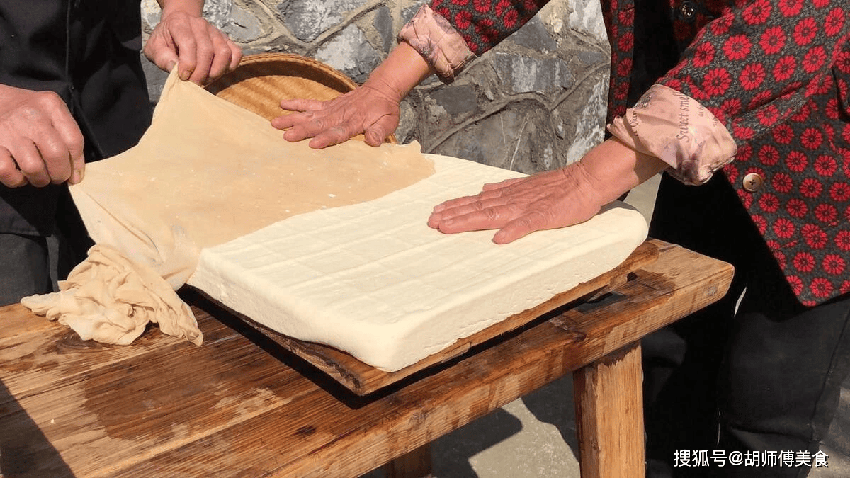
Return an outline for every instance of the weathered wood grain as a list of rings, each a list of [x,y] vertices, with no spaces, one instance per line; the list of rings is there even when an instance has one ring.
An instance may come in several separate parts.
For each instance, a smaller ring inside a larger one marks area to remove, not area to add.
[[[580,448],[579,460],[582,478],[643,478],[645,457],[644,444],[644,427],[642,407],[642,380],[640,346],[634,343],[621,351],[580,369],[573,373],[577,431]]]
[[[392,372],[385,372],[362,362],[356,358],[335,348],[316,343],[304,342],[283,335],[243,316],[244,321],[283,347],[301,357],[359,395],[366,395],[463,354],[475,346],[523,326],[545,315],[598,294],[625,282],[629,273],[654,262],[658,256],[657,245],[651,242],[645,242],[636,249],[621,265],[610,271],[553,297],[549,300],[535,307],[516,314],[468,337],[459,339],[452,345],[403,369]]]
[[[395,459],[384,466],[385,478],[431,478],[431,456],[430,445],[425,445],[420,447],[412,452]]]
[[[654,261],[658,255],[656,244],[646,241],[618,267],[611,271],[558,295],[534,308],[518,313],[471,336],[460,339],[451,346],[399,371],[385,372],[364,363],[350,355],[332,347],[302,341],[288,337],[243,316],[242,320],[291,352],[303,358],[359,395],[369,394],[464,353],[474,346],[522,326],[543,315],[623,282],[629,273]],[[245,57],[238,68],[208,85],[206,89],[217,96],[247,109],[270,120],[280,114],[278,103],[281,98],[306,98],[329,100],[358,86],[350,78],[328,66],[314,60],[284,53],[266,53]],[[388,142],[395,142],[394,137],[389,137]],[[362,134],[356,137],[362,140]]]
[[[658,261],[632,274],[632,280],[599,297],[553,317],[547,316],[473,347],[466,353],[362,397],[221,309],[201,300],[193,307],[206,338],[201,348],[148,332],[139,346],[86,350],[55,346],[65,334],[60,326],[37,327],[42,338],[36,341],[28,327],[2,328],[2,320],[19,321],[17,308],[0,309],[0,344],[19,344],[3,349],[7,360],[31,361],[20,368],[0,362],[0,466],[16,469],[14,476],[141,477],[354,477],[405,455],[515,399],[635,341],[643,335],[721,297],[731,278],[731,267],[720,262],[656,242],[660,249]],[[33,340],[41,346],[24,354],[23,344]]]

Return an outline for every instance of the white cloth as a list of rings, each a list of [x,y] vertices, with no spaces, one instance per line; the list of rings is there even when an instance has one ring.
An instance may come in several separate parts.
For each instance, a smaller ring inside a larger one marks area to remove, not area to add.
[[[98,246],[62,286],[62,292],[22,300],[24,305],[72,327],[83,337],[111,343],[128,343],[143,332],[148,322],[157,322],[163,332],[201,344],[201,335],[191,311],[174,292],[195,272],[199,251],[237,238],[299,213],[371,200],[414,183],[434,173],[433,163],[422,155],[417,145],[384,145],[376,149],[354,140],[323,150],[313,150],[305,143],[289,143],[267,120],[178,78],[172,71],[154,113],[153,123],[136,147],[116,156],[88,165],[84,180],[70,190],[90,235]]]
[[[60,282],[60,292],[26,297],[21,302],[35,313],[69,326],[80,335],[81,339],[123,345],[129,344],[144,332],[149,323],[157,323],[163,333],[188,340],[199,346],[203,339],[192,311],[157,272],[142,263],[129,260],[111,246],[95,245],[88,251],[88,258],[74,269],[66,280]]]

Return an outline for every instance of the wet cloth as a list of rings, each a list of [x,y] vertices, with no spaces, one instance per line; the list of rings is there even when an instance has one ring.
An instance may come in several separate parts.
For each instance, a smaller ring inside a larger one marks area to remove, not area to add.
[[[195,84],[180,80],[175,69],[167,79],[150,128],[133,149],[88,166],[85,180],[69,189],[96,247],[60,286],[60,293],[24,300],[23,304],[68,324],[83,336],[113,343],[130,343],[149,322],[158,322],[162,331],[200,344],[200,333],[191,312],[174,293],[194,273],[201,249],[225,243],[296,214],[372,200],[433,174],[434,164],[422,155],[418,145],[385,145],[377,149],[357,141],[341,144],[327,150],[314,150],[304,143],[288,143],[267,120],[210,93]]]

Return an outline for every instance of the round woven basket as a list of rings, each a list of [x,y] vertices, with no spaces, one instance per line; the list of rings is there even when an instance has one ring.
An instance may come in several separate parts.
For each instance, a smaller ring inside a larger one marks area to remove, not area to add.
[[[237,68],[206,86],[207,90],[220,97],[245,108],[269,120],[285,113],[279,106],[280,99],[303,98],[321,100],[328,100],[357,87],[356,83],[344,74],[315,59],[284,53],[262,53],[244,57]],[[389,137],[388,142],[395,142],[394,137]],[[362,134],[355,138],[362,140]]]

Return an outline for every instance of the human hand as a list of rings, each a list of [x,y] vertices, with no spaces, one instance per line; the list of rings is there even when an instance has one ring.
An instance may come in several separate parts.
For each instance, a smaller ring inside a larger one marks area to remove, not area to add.
[[[502,244],[511,242],[535,231],[570,226],[590,219],[606,205],[667,167],[661,159],[637,152],[615,139],[609,139],[592,148],[581,160],[570,164],[562,169],[488,185],[477,195],[447,201],[435,207],[428,221],[428,225],[445,233],[456,233],[476,230],[499,229],[492,241]]]
[[[191,81],[199,85],[203,85],[236,68],[242,57],[242,50],[222,32],[205,20],[202,16],[178,9],[169,9],[167,5],[163,7],[161,20],[154,29],[144,48],[145,55],[160,68],[166,71],[172,70],[175,65],[179,66],[178,73],[181,79]]]
[[[545,172],[524,178],[511,179],[498,183],[485,185],[479,194],[447,201],[435,207],[428,221],[428,225],[444,233],[458,233],[476,230],[499,229],[492,241],[498,244],[506,244],[538,230],[564,227],[586,221],[599,212],[604,204],[593,188],[589,176],[581,163],[577,162],[559,170]]]
[[[313,138],[309,143],[310,147],[319,149],[343,142],[359,134],[364,133],[366,143],[372,146],[379,146],[395,129],[399,123],[400,98],[393,94],[384,92],[367,83],[328,102],[304,99],[283,100],[280,104],[281,109],[298,112],[277,117],[272,120],[272,125],[276,128],[285,130],[283,137],[289,141],[299,141],[306,138]]]
[[[83,152],[84,139],[79,127],[62,99],[54,92],[33,91],[0,85],[0,183],[11,188],[19,187],[29,184],[38,187],[66,182],[76,184],[82,180],[85,166]]]
[[[287,129],[283,137],[289,141],[299,141],[306,138],[313,138],[308,145],[313,148],[322,148],[342,142],[364,132],[366,144],[377,147],[394,132],[399,123],[399,106],[401,101],[411,89],[434,71],[418,52],[405,42],[400,42],[370,75],[368,80],[361,86],[328,102],[298,99],[281,101],[281,109],[298,112],[272,119],[272,125],[279,129]]]

